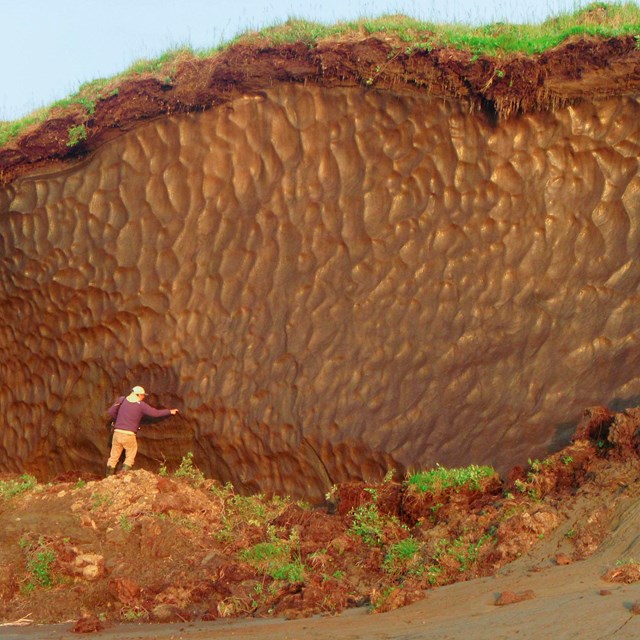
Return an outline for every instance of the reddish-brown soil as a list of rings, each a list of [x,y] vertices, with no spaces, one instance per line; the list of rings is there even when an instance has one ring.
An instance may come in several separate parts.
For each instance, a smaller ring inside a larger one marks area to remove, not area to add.
[[[289,619],[340,613],[348,609],[391,613],[379,623],[356,622],[368,632],[349,637],[409,637],[405,624],[428,624],[433,637],[570,637],[567,630],[583,629],[581,637],[638,637],[637,593],[622,588],[638,586],[636,530],[640,520],[638,415],[633,411],[615,415],[602,408],[586,411],[573,443],[544,462],[513,470],[507,479],[492,478],[479,488],[420,495],[393,481],[375,485],[339,485],[327,506],[313,510],[286,502],[258,522],[249,514],[230,514],[233,494],[208,482],[199,487],[184,479],[160,477],[142,470],[104,480],[72,475],[0,502],[0,620],[39,623],[66,622],[63,633],[103,631],[111,637],[142,637],[146,632],[121,633],[119,623],[132,620],[166,622],[164,636],[226,637],[223,627],[188,629],[185,625],[227,618],[285,617]],[[166,114],[205,110],[280,82],[419,92],[459,100],[493,120],[612,95],[637,94],[640,88],[640,51],[633,37],[604,40],[574,40],[537,57],[478,58],[449,48],[407,54],[400,41],[378,39],[269,47],[239,45],[208,61],[191,58],[178,61],[169,77],[137,76],[108,86],[90,115],[80,105],[61,110],[0,149],[0,183],[5,184],[26,173],[82,156],[135,125]],[[247,560],[242,551],[275,539],[294,546],[304,570],[302,577],[278,581]],[[291,632],[299,637],[337,638],[356,618],[324,619],[317,625],[299,620]],[[424,554],[394,565],[388,561],[390,549],[410,536],[419,542]],[[365,514],[370,506],[379,516],[374,540],[358,535],[354,514]],[[281,627],[234,627],[233,636],[283,637]],[[52,555],[50,586],[36,581],[38,553]],[[88,137],[73,147],[68,146],[70,127],[85,125]],[[485,621],[471,635],[467,628],[473,619]],[[531,627],[523,628],[523,612],[528,612]],[[577,587],[587,575],[589,587],[582,591]]]
[[[568,569],[607,549],[606,568],[593,577],[609,595],[619,585],[632,585],[640,579],[633,531],[640,520],[634,515],[640,503],[638,437],[640,418],[636,411],[614,414],[601,407],[586,411],[570,446],[543,461],[532,461],[526,470],[516,468],[507,480],[489,476],[477,485],[425,494],[389,479],[375,486],[356,483],[335,487],[323,508],[312,509],[286,500],[243,498],[206,480],[198,486],[198,474],[166,478],[141,470],[105,479],[77,478],[73,473],[0,502],[0,596],[0,619],[6,622],[54,623],[66,621],[77,633],[113,629],[123,622],[199,623],[225,618],[303,617],[336,614],[355,607],[381,614],[432,597],[435,588],[494,575],[512,575],[508,588],[493,592],[491,606],[515,607],[538,598],[538,591],[515,577],[551,565]],[[304,570],[299,574],[275,578],[247,554],[266,542],[283,545]],[[390,560],[400,541],[415,540],[421,551]],[[54,558],[45,572],[37,562],[43,551]],[[46,572],[50,584],[39,579]]]
[[[302,43],[273,46],[237,45],[212,58],[185,57],[177,60],[168,76],[136,75],[125,80],[116,80],[104,89],[91,114],[80,104],[52,111],[46,122],[27,130],[0,149],[0,185],[34,169],[83,155],[136,124],[167,114],[200,111],[225,104],[240,95],[254,95],[276,83],[300,83],[331,87],[360,86],[368,90],[414,91],[467,103],[470,110],[482,111],[491,119],[505,118],[516,114],[557,108],[582,100],[637,93],[640,88],[640,50],[633,36],[607,39],[575,39],[537,56],[512,55],[500,58],[477,57],[468,52],[447,48],[408,52],[405,43],[391,37],[322,42],[312,48]],[[87,137],[74,146],[68,146],[70,129],[81,125],[86,128]]]

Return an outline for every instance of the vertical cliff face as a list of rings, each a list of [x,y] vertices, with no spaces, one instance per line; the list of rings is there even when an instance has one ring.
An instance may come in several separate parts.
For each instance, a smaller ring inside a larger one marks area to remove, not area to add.
[[[1,468],[49,474],[72,468],[101,470],[107,453],[103,413],[114,396],[136,382],[152,389],[151,403],[181,407],[184,416],[145,429],[138,462],[153,469],[164,459],[173,464],[191,449],[204,472],[242,487],[319,498],[333,482],[382,476],[390,468],[490,463],[502,468],[545,453],[568,436],[566,427],[590,403],[632,403],[640,391],[639,369],[640,101],[632,97],[612,98],[494,123],[452,101],[387,91],[279,85],[205,113],[163,117],[115,138],[72,167],[20,177],[0,192],[0,362]]]

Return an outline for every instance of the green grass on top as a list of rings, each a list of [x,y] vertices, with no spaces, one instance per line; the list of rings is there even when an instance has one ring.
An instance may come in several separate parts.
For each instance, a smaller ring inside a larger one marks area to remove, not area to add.
[[[534,55],[553,48],[569,38],[577,36],[606,38],[634,35],[640,48],[640,6],[635,2],[594,2],[572,13],[563,13],[536,24],[514,24],[501,22],[479,26],[464,23],[442,24],[426,22],[400,15],[387,15],[328,25],[292,18],[283,23],[257,31],[246,32],[219,46],[210,49],[195,51],[188,47],[178,47],[170,50],[153,60],[138,60],[122,73],[110,79],[99,79],[82,85],[76,93],[47,107],[37,110],[17,121],[0,122],[0,148],[27,127],[45,121],[55,109],[75,108],[91,117],[97,101],[117,92],[119,82],[143,74],[152,74],[170,84],[177,62],[190,57],[205,58],[215,57],[233,45],[240,44],[267,46],[300,42],[312,47],[322,40],[374,36],[390,36],[401,42],[405,53],[447,46],[470,52],[474,56],[497,56],[519,53]]]
[[[568,38],[574,36],[610,37],[636,34],[640,39],[640,6],[635,2],[616,3],[594,2],[572,13],[562,13],[541,23],[515,24],[501,22],[478,26],[465,23],[439,23],[425,22],[401,15],[387,15],[376,18],[367,18],[328,26],[296,19],[292,19],[283,24],[261,30],[240,35],[232,43],[262,40],[276,44],[301,41],[313,46],[318,40],[342,37],[351,33],[369,36],[390,34],[406,43],[408,50],[448,46],[467,51],[475,55],[493,56],[514,53],[523,53],[529,55],[541,53],[558,45]]]

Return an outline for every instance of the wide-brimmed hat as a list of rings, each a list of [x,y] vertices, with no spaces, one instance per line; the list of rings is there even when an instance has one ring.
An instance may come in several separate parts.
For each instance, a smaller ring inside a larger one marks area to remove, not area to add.
[[[144,388],[140,386],[134,386],[132,390],[133,393],[139,395],[146,395],[146,392]]]

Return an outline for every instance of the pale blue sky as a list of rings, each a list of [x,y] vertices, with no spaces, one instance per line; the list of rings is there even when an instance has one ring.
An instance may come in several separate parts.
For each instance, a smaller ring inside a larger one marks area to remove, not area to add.
[[[483,24],[497,21],[520,22],[540,22],[550,16],[585,6],[590,0],[311,0],[304,1],[284,0],[0,0],[0,14],[3,23],[0,52],[3,73],[0,82],[0,120],[18,119],[37,108],[48,105],[75,92],[83,82],[118,74],[140,58],[152,58],[177,45],[188,45],[195,49],[208,49],[244,31],[280,23],[293,16],[330,24],[338,21],[396,13],[401,13],[423,20]]]

